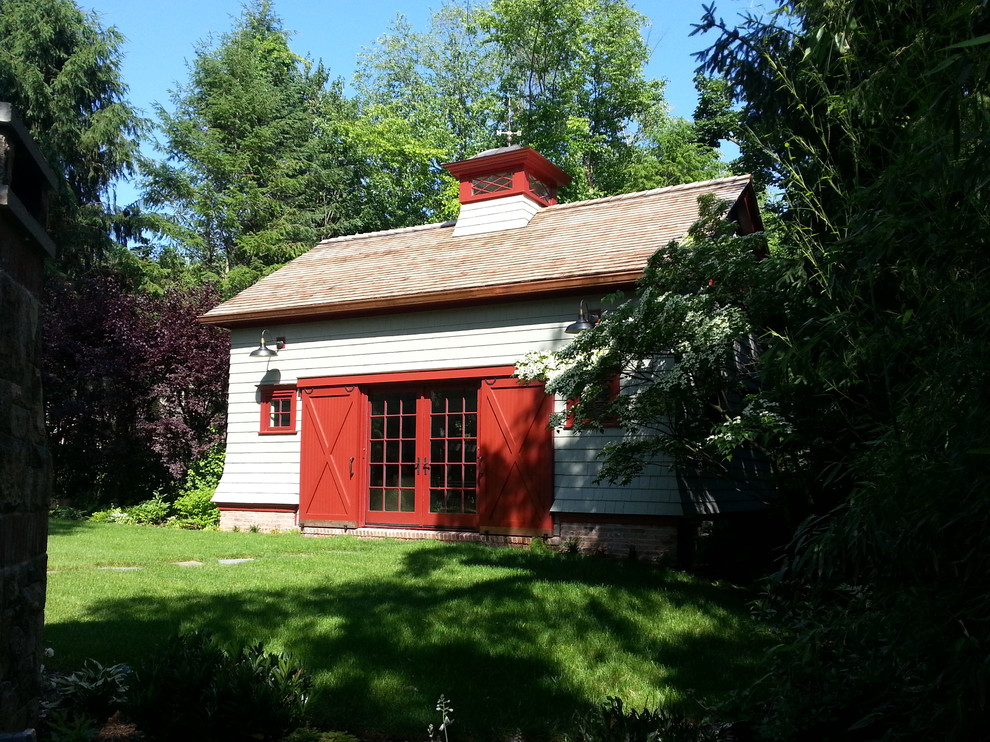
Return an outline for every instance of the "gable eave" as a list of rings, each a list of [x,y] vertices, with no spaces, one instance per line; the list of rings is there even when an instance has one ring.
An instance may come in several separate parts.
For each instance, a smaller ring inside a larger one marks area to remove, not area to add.
[[[740,219],[741,232],[750,231],[759,218],[748,175],[546,207],[537,213],[527,227],[488,234],[454,236],[452,222],[330,239],[205,314],[200,321],[221,326],[245,326],[275,321],[306,321],[334,316],[378,313],[510,300],[514,297],[631,284],[641,275],[651,254],[684,235],[698,216],[698,196],[711,193],[727,203],[727,213],[737,217],[755,209],[755,219]]]
[[[636,269],[611,273],[523,282],[514,284],[481,286],[453,291],[432,292],[345,302],[328,302],[314,305],[225,313],[211,312],[198,318],[197,322],[230,328],[256,326],[267,323],[286,323],[309,322],[333,318],[368,316],[393,312],[397,310],[420,311],[455,308],[460,306],[506,302],[516,300],[530,300],[585,291],[608,292],[635,287],[644,270]]]

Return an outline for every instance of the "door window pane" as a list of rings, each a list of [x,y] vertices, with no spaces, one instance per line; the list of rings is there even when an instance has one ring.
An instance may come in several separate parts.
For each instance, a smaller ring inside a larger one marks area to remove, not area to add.
[[[436,513],[476,513],[476,498],[474,490],[476,479],[476,467],[477,391],[473,389],[435,390],[431,395],[431,434],[430,511]]]
[[[369,394],[371,417],[369,429],[369,511],[385,513],[435,513],[468,514],[476,512],[477,446],[477,389],[439,388],[424,394],[418,391]],[[418,521],[414,515],[408,522]]]
[[[417,395],[412,393],[369,394],[371,406],[368,507],[370,511],[385,512],[410,512],[414,511],[416,464],[415,418]]]

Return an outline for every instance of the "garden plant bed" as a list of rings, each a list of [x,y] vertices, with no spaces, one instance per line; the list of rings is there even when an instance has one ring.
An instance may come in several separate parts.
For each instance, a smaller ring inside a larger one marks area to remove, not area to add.
[[[568,729],[577,713],[617,695],[630,707],[659,706],[689,710],[757,677],[768,637],[746,612],[746,591],[638,563],[551,553],[543,549],[497,549],[479,545],[426,542],[361,541],[353,538],[307,539],[295,534],[223,533],[54,520],[51,526],[46,645],[55,651],[49,665],[68,672],[92,657],[102,663],[140,663],[176,632],[210,631],[231,649],[261,642],[272,651],[291,653],[310,673],[316,686],[308,709],[314,724],[370,737],[419,739],[435,717],[436,699],[443,693],[455,706],[454,739],[498,740],[520,733],[527,738],[550,738]]]

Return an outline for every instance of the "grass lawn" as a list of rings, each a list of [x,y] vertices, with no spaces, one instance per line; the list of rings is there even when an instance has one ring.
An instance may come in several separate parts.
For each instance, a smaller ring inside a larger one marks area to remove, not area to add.
[[[77,669],[88,656],[105,663],[137,663],[176,631],[210,630],[231,647],[263,641],[269,649],[290,652],[312,673],[317,687],[309,708],[321,727],[406,739],[424,739],[427,723],[439,721],[433,707],[441,693],[453,702],[452,739],[501,740],[518,730],[528,737],[552,737],[569,728],[575,712],[620,695],[628,707],[690,705],[720,695],[758,675],[767,637],[747,615],[743,591],[634,563],[462,544],[357,540],[350,537],[312,539],[293,534],[220,533],[53,520],[50,533],[46,645],[56,651],[49,663],[62,670]],[[250,562],[224,565],[218,559],[253,558]],[[201,566],[178,566],[187,561],[203,562]]]

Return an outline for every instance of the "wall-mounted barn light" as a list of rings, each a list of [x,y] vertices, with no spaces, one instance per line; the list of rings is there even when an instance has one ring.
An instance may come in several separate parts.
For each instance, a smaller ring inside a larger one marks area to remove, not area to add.
[[[594,326],[601,319],[601,312],[597,310],[588,310],[585,300],[581,300],[579,307],[579,315],[577,321],[569,325],[565,328],[565,332],[569,334],[577,334]]]
[[[248,354],[252,357],[266,357],[277,356],[277,351],[285,348],[285,337],[277,337],[275,343],[276,348],[269,348],[266,343],[265,335],[268,331],[267,329],[262,331],[259,347]]]

